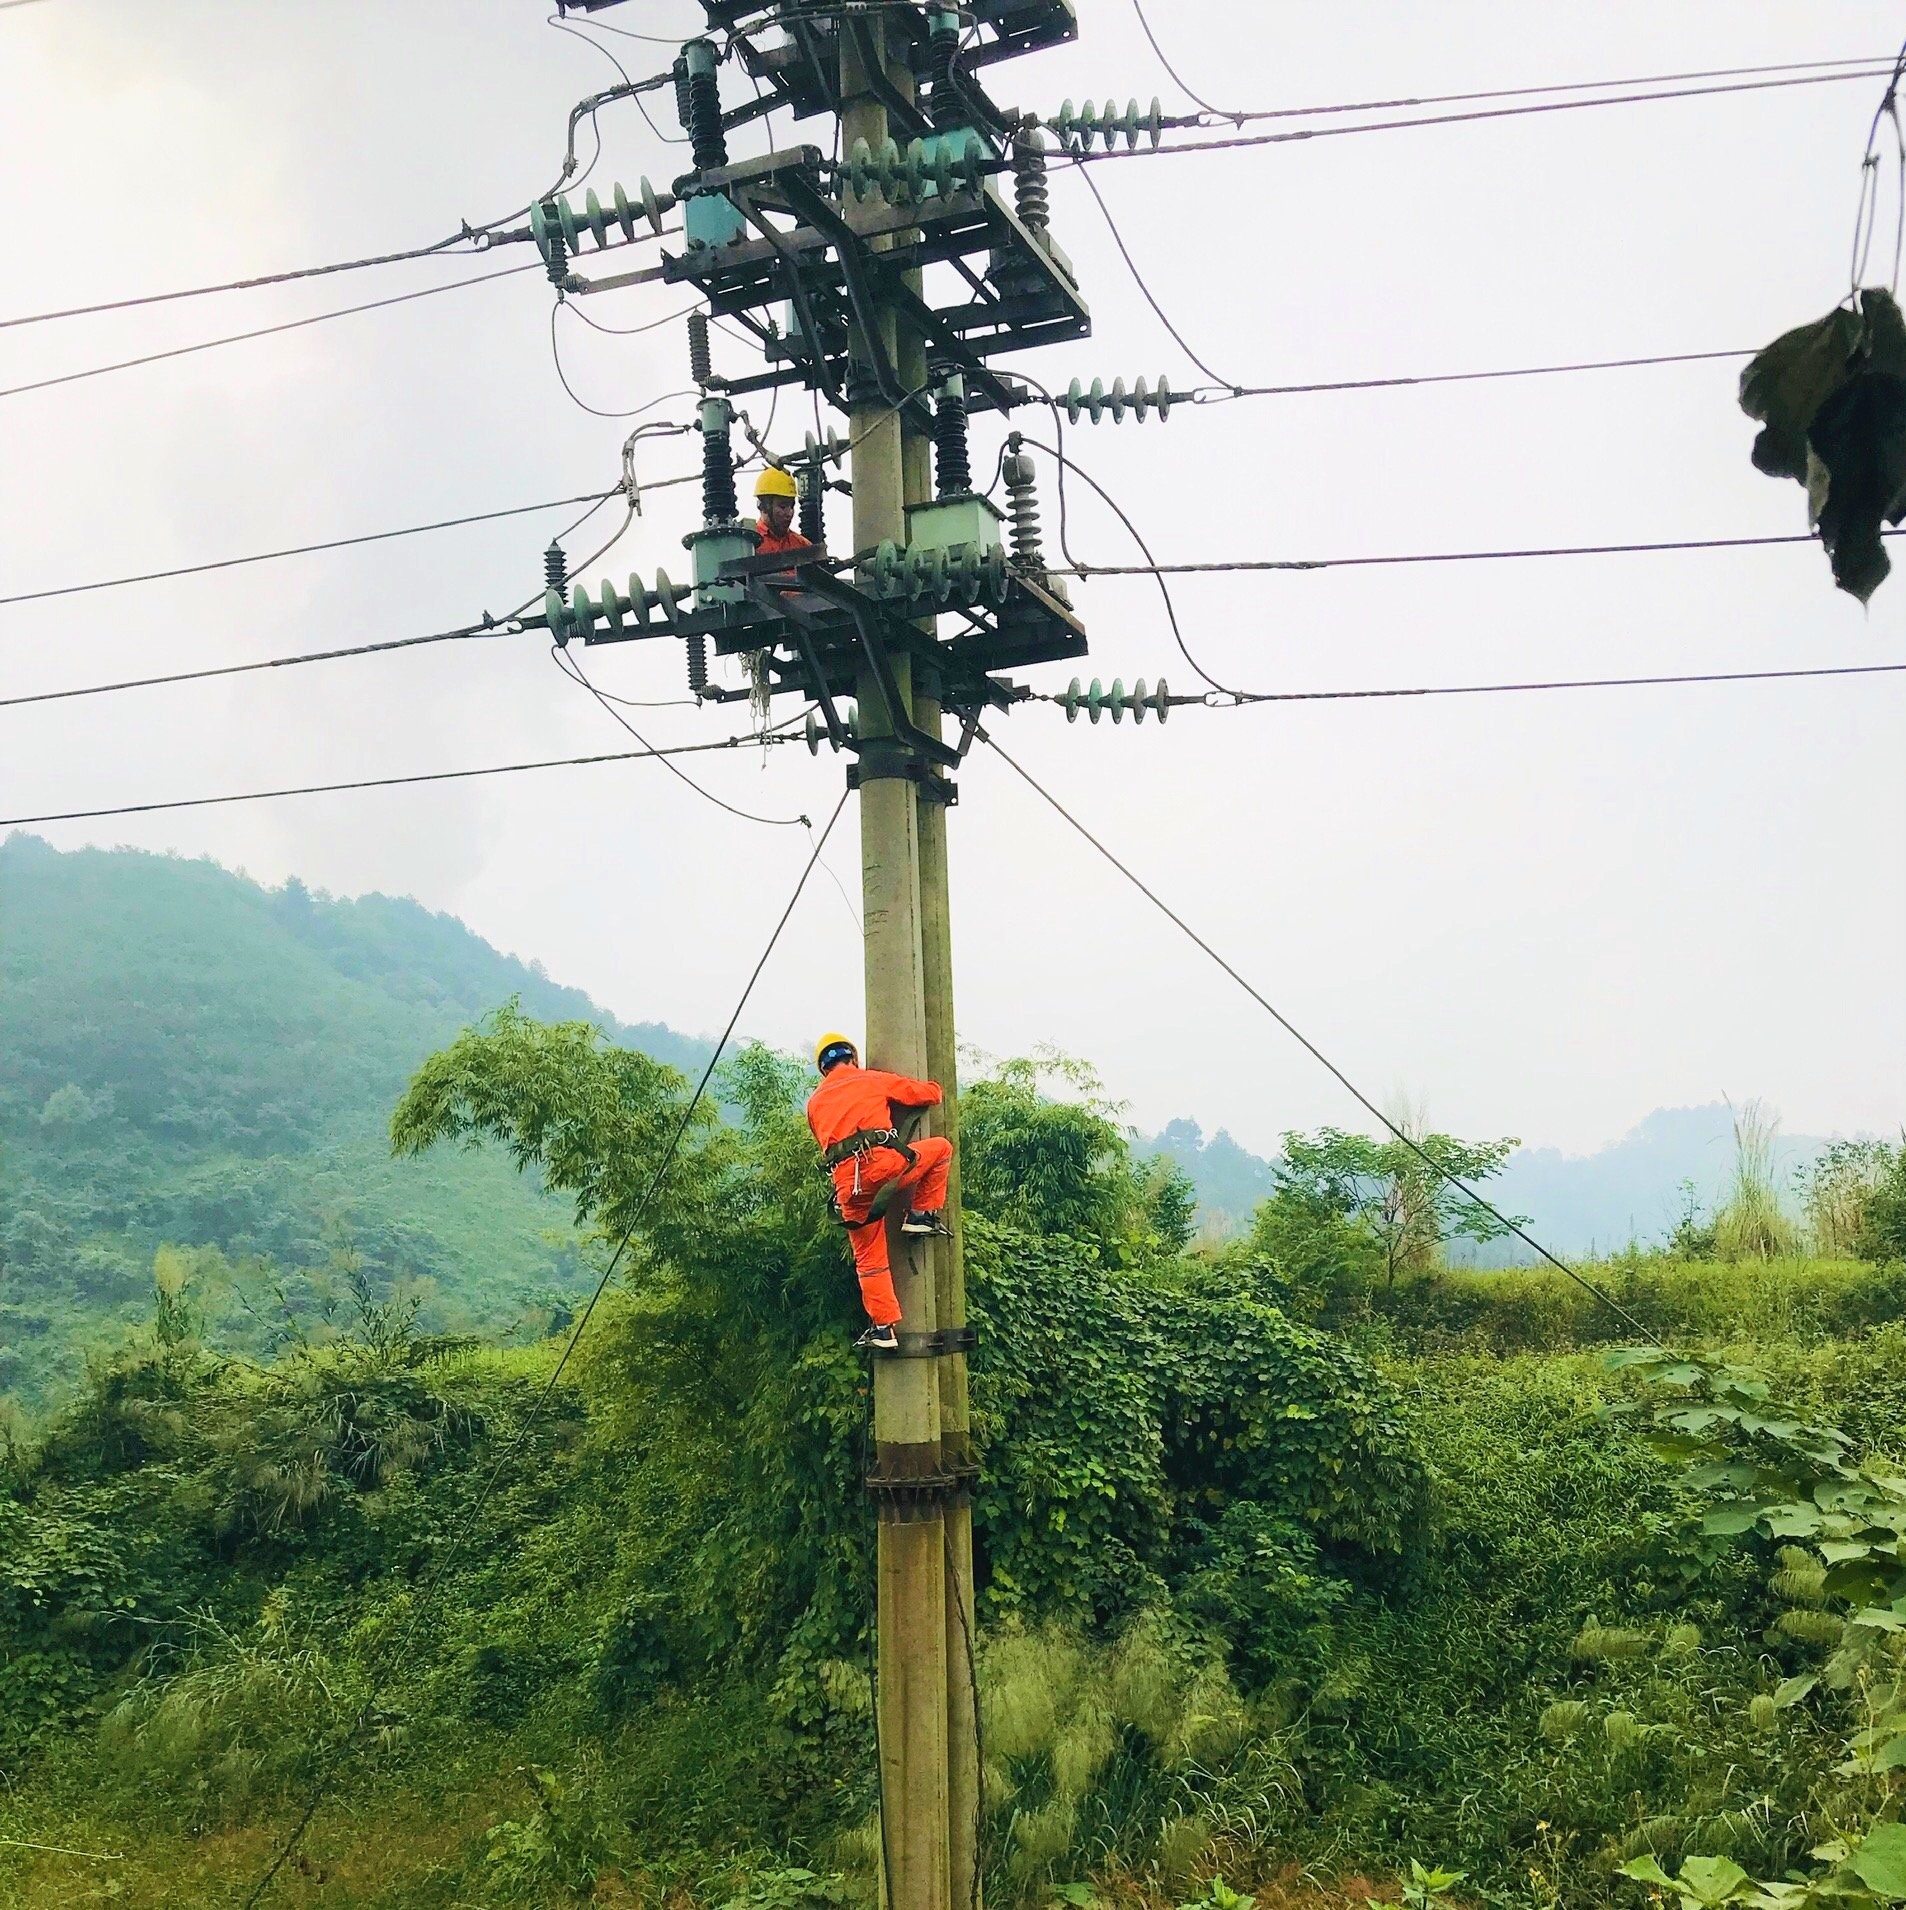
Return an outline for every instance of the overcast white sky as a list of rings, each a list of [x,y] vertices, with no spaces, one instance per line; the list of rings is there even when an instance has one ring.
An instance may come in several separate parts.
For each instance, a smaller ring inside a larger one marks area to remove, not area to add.
[[[1906,1113],[1906,677],[1178,713],[1167,730],[1070,727],[1048,706],[1015,713],[1004,740],[1374,1094],[1409,1093],[1451,1129],[1591,1149],[1657,1106],[1758,1093],[1804,1132],[1896,1127]],[[1286,383],[1758,345],[1844,293],[1860,149],[1879,86],[1867,81],[1331,139],[1095,170],[1134,255],[1193,346],[1233,382]],[[0,264],[0,316],[415,245],[519,205],[553,177],[569,104],[615,77],[606,59],[523,4],[53,0],[0,12],[0,169],[15,217]],[[614,482],[623,430],[565,398],[549,361],[549,286],[531,275],[0,402],[0,594],[582,492]],[[1802,494],[1752,472],[1731,362],[1560,378],[1248,402],[1076,434],[1074,445],[1166,559],[1297,557],[1778,533],[1803,527]],[[44,828],[51,840],[205,853],[267,881],[411,893],[630,1018],[717,1029],[808,852],[803,832],[740,823],[645,763]],[[1184,579],[1175,588],[1189,639],[1218,677],[1265,688],[1345,687],[1905,660],[1906,579],[1860,610],[1804,548]],[[998,764],[973,761],[953,817],[957,972],[963,1037],[996,1054],[1048,1039],[1093,1060],[1146,1126],[1186,1113],[1265,1151],[1287,1127],[1356,1119],[1342,1092]],[[526,638],[0,712],[0,813],[28,812],[627,747],[623,733]],[[1177,0],[1154,19],[1185,76],[1221,104],[1269,108],[1887,52],[1902,12],[1883,4],[1238,4]],[[508,607],[535,588],[553,516],[0,610],[0,659],[15,691],[424,632]],[[0,333],[0,386],[297,316],[484,269],[460,260]],[[1026,361],[1039,378],[1198,376],[1140,300],[1077,176],[1056,176],[1055,225],[1095,309],[1095,338]],[[816,882],[758,992],[747,1028],[789,1046],[860,1013],[858,932],[833,887]],[[1082,0],[1080,45],[992,71],[995,96],[1021,106],[1173,92],[1122,0]],[[1189,681],[1150,582],[1099,580],[1077,590],[1098,674]],[[565,364],[590,403],[624,409],[685,384],[680,327],[611,340],[564,320]],[[831,809],[842,766],[784,749],[701,762],[710,788],[771,815]],[[694,492],[665,490],[602,569],[683,572]],[[682,160],[624,103],[604,113],[602,180],[668,179]],[[591,652],[596,680],[629,697],[679,695],[680,653],[662,643]],[[1072,546],[1088,562],[1135,556],[1114,519],[1075,493]],[[701,16],[687,0],[626,0],[604,24],[685,35]],[[653,286],[592,301],[604,322],[632,326],[684,302]],[[724,711],[637,714],[656,741],[719,735]],[[667,64],[668,48],[601,35],[638,75]],[[643,454],[647,476],[689,469],[693,451],[668,442]],[[829,859],[858,888],[850,812]],[[790,397],[777,438],[798,446],[803,415]]]

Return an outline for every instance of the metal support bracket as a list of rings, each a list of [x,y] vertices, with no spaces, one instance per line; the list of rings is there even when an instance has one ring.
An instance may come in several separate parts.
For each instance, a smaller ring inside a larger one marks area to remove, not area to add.
[[[864,1479],[882,1523],[906,1523],[927,1521],[942,1516],[947,1506],[967,1499],[979,1472],[969,1435],[955,1434],[942,1439],[916,1442],[881,1442],[876,1446],[874,1468]]]
[[[882,1355],[889,1358],[940,1358],[971,1352],[977,1345],[976,1328],[968,1324],[940,1328],[923,1332],[901,1330],[897,1332],[899,1350]]]

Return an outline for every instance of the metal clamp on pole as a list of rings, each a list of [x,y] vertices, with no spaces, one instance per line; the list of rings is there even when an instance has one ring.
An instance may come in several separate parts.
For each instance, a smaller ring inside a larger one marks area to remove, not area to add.
[[[875,1503],[878,1520],[887,1523],[912,1523],[937,1518],[959,1483],[945,1468],[942,1441],[931,1440],[918,1442],[881,1442],[876,1445],[875,1469],[866,1476],[865,1485]]]
[[[859,743],[859,759],[846,769],[846,787],[858,791],[865,783],[886,779],[905,779],[913,782],[924,798],[950,807],[958,802],[958,789],[952,779],[939,773],[934,765],[923,761],[903,744],[891,739],[869,739]]]
[[[970,1324],[940,1328],[924,1332],[900,1330],[897,1334],[898,1348],[884,1355],[889,1358],[937,1358],[968,1353],[977,1345],[976,1331]]]

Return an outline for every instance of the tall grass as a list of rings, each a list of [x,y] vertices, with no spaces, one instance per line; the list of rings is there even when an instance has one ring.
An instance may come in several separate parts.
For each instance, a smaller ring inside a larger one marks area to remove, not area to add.
[[[1768,1261],[1797,1251],[1800,1231],[1782,1207],[1775,1179],[1774,1151],[1780,1116],[1758,1099],[1749,1099],[1732,1112],[1735,1150],[1733,1180],[1728,1194],[1714,1219],[1716,1250],[1721,1259]]]

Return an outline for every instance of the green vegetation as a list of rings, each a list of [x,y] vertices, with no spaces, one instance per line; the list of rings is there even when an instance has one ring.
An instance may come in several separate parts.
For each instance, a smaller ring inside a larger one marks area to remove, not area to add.
[[[208,863],[120,852],[57,853],[36,838],[16,834],[0,844],[0,997],[7,1031],[0,1058],[0,1391],[32,1405],[76,1380],[84,1353],[144,1315],[153,1254],[162,1243],[202,1250],[195,1289],[221,1344],[263,1354],[284,1343],[291,1313],[317,1334],[348,1308],[347,1269],[361,1263],[381,1287],[409,1290],[436,1330],[540,1329],[583,1277],[564,1211],[494,1158],[446,1158],[426,1175],[390,1159],[387,1111],[420,1061],[464,1024],[515,995],[534,1013],[600,1019],[586,999],[490,949],[453,920],[383,896],[337,902],[292,883],[272,892]],[[656,1026],[613,1032],[680,1066],[697,1060],[695,1046]]]
[[[1906,1903],[1906,1261],[1897,1248],[1906,1172],[1890,1146],[1824,1156],[1803,1191],[1808,1234],[1864,1257],[1798,1258],[1785,1235],[1692,1214],[1681,1252],[1633,1253],[1590,1270],[1643,1333],[1555,1271],[1451,1272],[1443,1249],[1473,1221],[1360,1136],[1301,1136],[1247,1236],[1197,1250],[1183,1178],[1137,1156],[1089,1073],[1046,1056],[993,1069],[963,1097],[975,1407],[986,1890],[992,1903],[1359,1910],[1370,1900],[1576,1910],[1669,1903],[1856,1910]],[[757,1047],[733,1059],[544,1411],[557,1341],[487,1334],[391,1265],[368,1200],[283,1268],[257,1243],[149,1222],[114,1248],[142,1258],[138,1318],[34,1419],[0,1423],[0,1899],[30,1909],[240,1904],[320,1782],[325,1796],[272,1901],[397,1909],[693,1902],[744,1910],[875,1904],[880,1853],[871,1717],[869,1399],[852,1282],[799,1109],[806,1071]],[[438,1051],[398,1062],[378,1144],[399,1217],[473,1176],[579,1290],[632,1217],[689,1089],[681,1071],[575,1016],[548,1022],[529,992],[478,1023],[443,1005]],[[154,1113],[165,1068],[90,1055],[54,1016],[9,1063],[9,1177],[23,1131],[39,1200],[105,1198],[105,1159],[45,1138],[141,1107],[121,1135],[158,1203],[174,1162],[268,1160],[290,1190],[311,1150],[265,1120],[279,1059],[252,1055],[250,1099],[179,1085],[177,1116]],[[268,939],[279,900],[209,870],[212,901]],[[206,1041],[241,1041],[247,995],[230,976]],[[310,1060],[313,1105],[336,1106],[359,1071]],[[1502,1146],[1426,1137],[1486,1177]],[[199,1039],[171,998],[152,1018],[183,1056]],[[249,1106],[267,1151],[248,1156],[230,1126]],[[365,986],[328,960],[306,991]],[[344,1001],[368,1026],[398,986]]]

